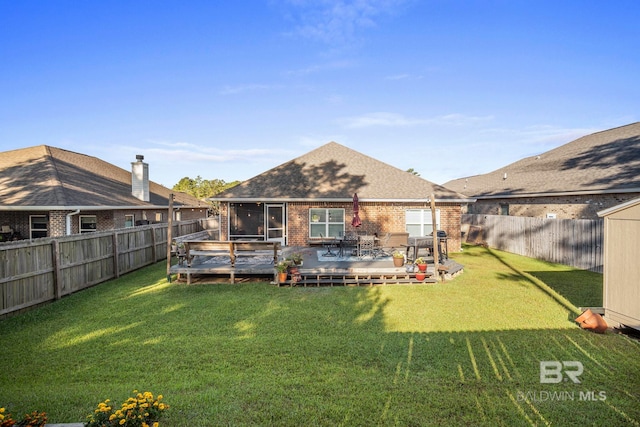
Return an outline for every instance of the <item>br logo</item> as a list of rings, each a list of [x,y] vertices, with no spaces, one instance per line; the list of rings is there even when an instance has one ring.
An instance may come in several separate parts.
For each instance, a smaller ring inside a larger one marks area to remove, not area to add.
[[[578,378],[583,372],[583,364],[578,361],[565,361],[561,362],[557,361],[540,361],[540,383],[559,383],[568,378],[574,383],[581,383]]]

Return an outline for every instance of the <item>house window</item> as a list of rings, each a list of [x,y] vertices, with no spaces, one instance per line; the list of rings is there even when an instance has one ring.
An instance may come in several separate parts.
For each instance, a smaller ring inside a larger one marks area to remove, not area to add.
[[[327,209],[322,208],[313,208],[309,210],[309,236],[312,238],[318,238],[322,236],[327,237],[339,237],[344,232],[345,226],[344,217],[345,219],[345,209],[335,209],[331,208]]]
[[[85,215],[79,217],[79,222],[80,226],[79,227],[80,233],[95,232],[97,228],[97,217],[94,215]]]
[[[507,204],[500,204],[500,215],[503,215],[508,216],[509,214],[509,205]]]
[[[30,218],[30,239],[38,238],[47,237],[48,231],[47,232],[48,225],[48,221],[46,215],[31,215]]]
[[[131,227],[133,227],[135,223],[135,216],[133,215],[125,215],[125,226],[126,228]]]
[[[410,237],[417,237],[429,235],[433,233],[433,227],[432,214],[430,209],[408,209],[405,213],[405,229],[409,234]],[[440,229],[440,210],[436,209],[436,228]]]
[[[180,211],[176,211],[175,214],[175,221],[182,221],[182,212]]]
[[[231,203],[229,213],[229,232],[230,240],[234,240],[242,238],[249,238],[253,240],[264,240],[265,220],[265,206],[260,203]]]
[[[161,212],[156,212],[155,215],[155,222],[162,222],[163,220],[163,213]]]

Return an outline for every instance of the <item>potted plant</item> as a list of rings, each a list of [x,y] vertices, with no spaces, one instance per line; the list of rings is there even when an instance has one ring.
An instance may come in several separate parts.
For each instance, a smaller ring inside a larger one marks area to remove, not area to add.
[[[278,262],[275,267],[278,273],[278,282],[281,283],[285,282],[287,279],[288,269],[290,265],[289,261],[285,260]]]
[[[392,257],[393,261],[395,267],[399,267],[403,266],[405,261],[404,256],[404,254],[396,250],[392,253]]]
[[[421,281],[425,280],[426,276],[426,273],[421,271],[417,271],[419,272],[416,272],[416,276],[415,276],[417,280]]]
[[[414,262],[415,265],[417,265],[420,272],[426,272],[427,265],[426,260],[422,257],[418,257]]]
[[[299,266],[303,265],[303,256],[301,253],[295,252],[296,253],[292,253],[287,259],[293,264],[297,266]]]

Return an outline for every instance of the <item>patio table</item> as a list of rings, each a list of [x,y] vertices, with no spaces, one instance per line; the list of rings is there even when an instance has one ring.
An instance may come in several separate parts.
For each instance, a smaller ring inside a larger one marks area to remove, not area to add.
[[[321,240],[322,245],[326,248],[326,253],[325,251],[322,255],[326,257],[334,257],[338,255],[332,251],[332,247],[336,247],[339,243],[339,240],[334,237],[323,237]]]

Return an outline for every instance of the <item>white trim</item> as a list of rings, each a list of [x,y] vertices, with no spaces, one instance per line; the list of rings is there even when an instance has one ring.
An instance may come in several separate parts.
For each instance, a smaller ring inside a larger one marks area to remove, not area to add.
[[[596,190],[575,191],[557,192],[533,193],[505,194],[480,195],[474,196],[475,200],[496,199],[506,199],[532,197],[559,197],[564,196],[587,195],[613,194],[622,193],[629,193],[640,192],[640,188],[633,188],[629,189]]]
[[[269,198],[209,198],[208,201],[212,201],[234,203],[290,203],[294,202],[315,203],[319,202],[334,203],[353,203],[353,197],[348,198]],[[360,203],[366,202],[385,203],[430,203],[430,198],[412,199],[375,199],[359,198]],[[477,200],[476,198],[460,199],[440,199],[436,198],[435,203],[473,203]]]
[[[151,205],[129,206],[14,206],[0,205],[0,210],[5,211],[58,211],[65,210],[63,211],[71,210],[96,211],[119,210],[151,210],[155,209],[160,210],[168,210],[169,206]],[[205,206],[177,205],[173,208],[181,208],[185,209],[189,208],[196,209],[209,209]]]

